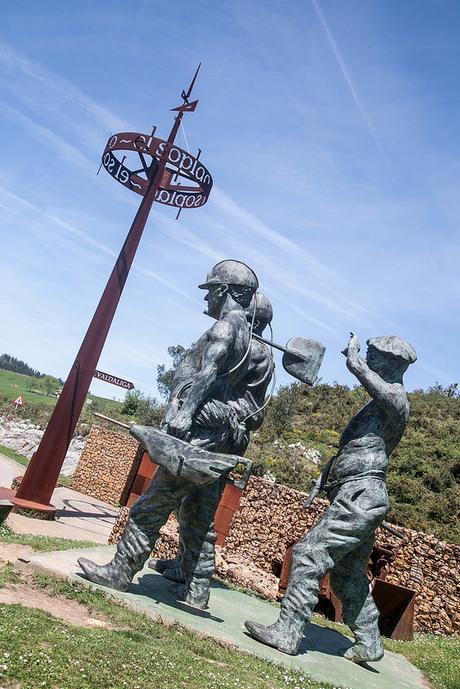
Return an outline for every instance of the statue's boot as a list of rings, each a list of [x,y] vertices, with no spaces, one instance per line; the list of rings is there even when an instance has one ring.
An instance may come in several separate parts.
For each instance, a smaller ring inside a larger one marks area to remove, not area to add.
[[[160,573],[167,579],[176,582],[183,583],[186,581],[179,562],[177,558],[173,559],[157,559],[153,558],[148,562],[148,567]]]
[[[297,655],[302,640],[305,623],[299,616],[292,613],[288,616],[283,609],[277,622],[271,625],[266,626],[261,624],[249,621],[245,621],[245,627],[252,637],[265,644],[275,648],[281,652],[291,655]]]
[[[223,475],[235,468],[237,464],[245,461],[239,456],[212,452],[199,448],[153,427],[134,425],[130,429],[131,434],[145,449],[154,462],[165,467],[170,473],[198,485],[205,485],[217,480]]]
[[[380,660],[384,654],[384,648],[377,622],[373,625],[369,625],[365,630],[361,629],[353,629],[355,639],[355,643],[343,653],[345,658],[353,662],[357,663],[374,662]]]
[[[344,622],[349,626],[353,633],[355,639],[354,644],[343,653],[345,658],[356,663],[374,662],[380,660],[384,654],[384,649],[378,624],[379,618],[379,613],[368,587],[367,577],[363,577],[363,601],[359,597],[342,596]],[[342,589],[342,594],[348,591]]]
[[[78,563],[83,571],[85,576],[89,581],[120,591],[127,591],[135,572],[129,564],[127,558],[121,554],[117,552],[112,561],[105,565],[99,565],[86,558],[82,557],[78,559]]]
[[[184,583],[178,583],[172,584],[169,590],[178,599],[192,606],[201,610],[207,610],[210,596],[210,583],[208,579],[204,580],[196,579],[191,586],[188,586]]]

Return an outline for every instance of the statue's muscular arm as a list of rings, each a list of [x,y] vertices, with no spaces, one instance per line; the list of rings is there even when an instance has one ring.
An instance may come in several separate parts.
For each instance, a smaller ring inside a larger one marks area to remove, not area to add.
[[[193,420],[193,416],[199,407],[206,399],[219,374],[223,369],[233,347],[235,336],[234,329],[230,322],[224,320],[216,322],[208,332],[207,342],[202,354],[202,366],[195,376],[188,394],[180,410],[168,425],[168,432],[180,438],[184,438],[190,429]]]
[[[404,405],[403,395],[397,386],[382,379],[377,373],[370,369],[366,362],[359,356],[360,344],[358,337],[352,332],[351,337],[348,345],[342,353],[346,356],[346,364],[351,373],[353,373],[365,389],[378,405],[388,414],[396,414]]]

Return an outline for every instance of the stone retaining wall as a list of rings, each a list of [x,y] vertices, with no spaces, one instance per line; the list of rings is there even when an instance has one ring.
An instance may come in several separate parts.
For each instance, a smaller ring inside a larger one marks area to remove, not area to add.
[[[93,425],[90,432],[83,452],[72,479],[71,487],[78,491],[114,505],[125,504],[143,452],[138,443],[133,438],[98,425]]]

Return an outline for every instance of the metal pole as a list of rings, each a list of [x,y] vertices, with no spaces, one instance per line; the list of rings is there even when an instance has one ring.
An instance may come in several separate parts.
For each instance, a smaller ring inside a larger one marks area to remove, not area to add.
[[[155,173],[150,180],[146,191],[98,305],[41,441],[28,466],[20,486],[12,499],[16,506],[51,513],[55,512],[55,508],[49,503],[57,481],[101,353],[149,214],[155,199],[155,194],[161,183],[170,148],[174,141],[186,107],[177,114]],[[200,67],[198,67],[184,100],[188,101]]]

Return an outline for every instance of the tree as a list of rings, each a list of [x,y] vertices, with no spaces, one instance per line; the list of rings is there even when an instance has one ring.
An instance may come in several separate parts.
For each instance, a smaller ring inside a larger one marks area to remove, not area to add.
[[[32,369],[29,365],[22,361],[8,354],[5,353],[0,356],[0,368],[6,370],[31,376],[38,378],[41,378],[45,375],[36,370]]]
[[[133,390],[126,393],[122,408],[121,413],[135,418],[137,422],[143,425],[159,426],[163,416],[164,408],[154,397],[147,396],[139,390]]]
[[[126,392],[126,393],[121,411],[121,413],[127,415],[134,416],[137,412],[142,394],[139,390],[131,390]]]
[[[169,355],[172,359],[172,366],[170,369],[166,369],[166,365],[162,364],[157,366],[157,386],[161,396],[166,399],[168,398],[171,391],[173,377],[176,369],[182,361],[189,350],[180,345],[170,346],[167,350]]]
[[[50,375],[45,375],[42,380],[42,384],[45,390],[47,396],[49,396],[54,392],[60,388],[60,384],[58,379]]]

